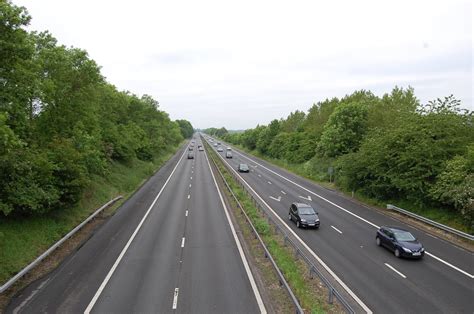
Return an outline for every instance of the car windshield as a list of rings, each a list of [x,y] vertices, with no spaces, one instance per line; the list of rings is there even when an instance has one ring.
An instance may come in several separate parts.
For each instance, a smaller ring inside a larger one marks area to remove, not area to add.
[[[299,214],[302,215],[314,215],[315,213],[314,209],[311,207],[300,207],[299,210]]]
[[[240,168],[244,170],[248,169],[248,166],[246,164],[242,164],[241,163]]]
[[[399,241],[414,241],[416,240],[414,236],[409,232],[405,231],[396,231],[394,232],[395,238]]]

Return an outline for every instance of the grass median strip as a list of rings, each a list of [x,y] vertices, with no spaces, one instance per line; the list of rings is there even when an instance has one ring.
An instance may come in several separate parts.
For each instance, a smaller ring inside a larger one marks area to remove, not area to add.
[[[322,283],[315,279],[310,279],[308,268],[304,262],[295,258],[295,255],[292,249],[284,244],[283,236],[273,233],[270,225],[264,217],[260,210],[255,207],[252,200],[230,174],[212,149],[208,149],[209,154],[216,163],[233,192],[240,203],[251,220],[257,231],[260,235],[291,288],[302,306],[305,310],[312,313],[337,312],[344,312],[342,308],[336,303],[331,305],[326,302],[328,295],[327,289]],[[241,219],[238,219],[242,229],[249,229],[245,222],[242,215]]]

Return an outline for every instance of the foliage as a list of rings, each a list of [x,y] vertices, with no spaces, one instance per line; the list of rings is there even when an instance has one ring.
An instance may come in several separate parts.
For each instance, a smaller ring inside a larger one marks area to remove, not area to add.
[[[184,139],[185,138],[191,138],[194,132],[194,130],[190,122],[186,120],[176,120],[180,128],[181,133]]]
[[[90,183],[91,176],[105,176],[113,162],[120,162],[131,166],[135,160],[152,161],[165,153],[167,147],[176,145],[194,129],[188,121],[173,122],[165,112],[159,110],[158,102],[148,95],[138,96],[125,92],[117,91],[115,87],[107,83],[100,72],[100,67],[88,55],[86,51],[76,48],[58,45],[57,40],[49,33],[26,32],[25,28],[31,19],[25,8],[16,6],[9,1],[0,1],[0,91],[0,200],[0,213],[4,215],[20,215],[43,214],[54,209],[66,210],[76,204]]]
[[[406,89],[395,87],[391,92],[378,97],[365,90],[357,91],[340,99],[334,98],[314,104],[306,114],[299,111],[290,114],[286,119],[274,120],[267,126],[261,126],[238,133],[223,135],[226,141],[240,145],[265,157],[280,160],[303,170],[307,177],[329,180],[328,167],[334,167],[335,171],[333,178],[338,186],[380,201],[387,200],[413,204],[421,208],[438,208],[442,211],[448,210],[455,211],[464,218],[467,225],[473,225],[473,211],[474,128],[473,113],[460,107],[460,101],[451,96],[434,100],[421,106],[411,87]]]

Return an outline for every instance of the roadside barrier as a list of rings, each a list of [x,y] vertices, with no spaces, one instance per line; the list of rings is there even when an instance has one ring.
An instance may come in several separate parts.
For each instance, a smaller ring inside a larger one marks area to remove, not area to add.
[[[123,196],[118,196],[108,202],[98,209],[85,220],[77,226],[43,253],[37,258],[5,283],[4,285],[0,286],[0,294],[4,292],[22,277],[38,265],[41,261],[52,253],[56,249],[61,245],[69,238],[72,236],[84,226],[106,208],[108,207],[117,201],[123,198]]]

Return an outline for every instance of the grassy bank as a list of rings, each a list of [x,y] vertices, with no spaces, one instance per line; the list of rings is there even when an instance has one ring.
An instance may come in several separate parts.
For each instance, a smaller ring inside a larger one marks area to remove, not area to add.
[[[209,154],[213,157],[229,185],[259,233],[276,262],[281,271],[285,277],[303,308],[312,313],[337,312],[343,312],[336,304],[331,305],[326,302],[328,296],[327,289],[323,288],[317,284],[317,280],[309,278],[307,266],[301,261],[295,259],[293,250],[288,246],[284,245],[282,236],[279,234],[274,234],[271,227],[260,211],[254,205],[251,199],[246,194],[241,186],[235,182],[233,178],[212,149],[208,149]],[[245,228],[245,222],[240,228]]]
[[[421,206],[405,200],[391,200],[381,201],[377,199],[371,198],[356,191],[354,194],[354,198],[361,202],[374,206],[385,208],[387,204],[392,204],[442,224],[446,225],[464,232],[473,234],[474,232],[471,226],[467,225],[466,223],[458,213],[449,209]],[[352,191],[348,191],[342,190],[333,183],[322,180],[323,175],[319,175],[311,173],[310,174],[303,164],[295,164],[282,160],[271,158],[262,154],[257,151],[251,151],[240,145],[233,145],[248,153],[289,171],[300,176],[310,180],[324,187],[332,189],[336,189],[348,196],[352,196]]]
[[[72,208],[54,211],[43,216],[19,217],[0,217],[0,285],[24,267],[87,217],[96,209],[109,200],[119,195],[123,195],[126,200],[141,184],[167,161],[176,151],[179,147],[174,147],[157,158],[152,162],[145,162],[137,160],[127,166],[117,163],[111,163],[108,174],[104,177],[95,177],[91,179],[91,183],[84,193],[80,202]],[[114,208],[119,207],[115,204]]]

